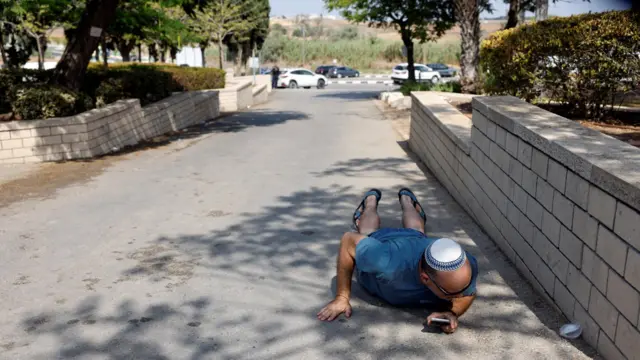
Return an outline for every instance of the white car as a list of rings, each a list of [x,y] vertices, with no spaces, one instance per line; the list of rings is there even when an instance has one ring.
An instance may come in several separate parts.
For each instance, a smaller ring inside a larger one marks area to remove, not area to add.
[[[434,70],[423,64],[418,64],[414,64],[415,76],[417,82],[423,82],[430,81],[434,84],[439,82],[441,78],[440,73]],[[408,80],[409,77],[408,66],[407,62],[396,66],[395,66],[392,72],[391,78],[395,84],[399,84],[404,82]]]
[[[282,71],[278,79],[278,87],[286,87],[294,89],[300,87],[307,88],[316,87],[321,89],[327,86],[328,82],[327,78],[322,75],[314,73],[306,69],[300,68],[295,68],[291,69],[282,70]]]

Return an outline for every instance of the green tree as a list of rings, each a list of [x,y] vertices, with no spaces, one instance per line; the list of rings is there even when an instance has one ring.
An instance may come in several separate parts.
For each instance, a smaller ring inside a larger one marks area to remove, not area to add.
[[[460,75],[460,80],[462,87],[462,91],[466,93],[475,93],[477,81],[479,62],[480,40],[480,22],[479,15],[481,11],[485,10],[489,12],[493,12],[492,8],[487,0],[453,0],[455,11],[455,17],[460,27],[461,41],[460,64],[461,68]]]
[[[271,24],[270,32],[274,34],[287,35],[288,33],[287,29],[282,25],[277,23],[272,25]]]
[[[268,0],[239,0],[243,5],[243,14],[241,18],[248,23],[248,27],[243,31],[235,31],[225,38],[224,42],[227,46],[236,66],[238,72],[246,71],[247,62],[250,56],[255,55],[255,51],[261,49],[269,33],[269,20],[270,6]]]
[[[63,26],[70,21],[76,21],[75,17],[82,5],[80,2],[73,0],[16,0],[8,10],[12,14],[6,14],[12,21],[4,19],[4,23],[10,25],[14,31],[19,31],[23,32],[35,40],[38,52],[38,63],[41,70],[44,68],[44,60],[47,43],[49,35],[56,27]]]
[[[392,27],[399,31],[406,50],[409,76],[409,81],[415,81],[414,54],[413,38],[422,43],[435,40],[444,34],[448,29],[452,28],[455,21],[452,1],[429,0],[324,0],[329,10],[340,10],[343,16],[352,21],[360,23],[365,22],[371,26],[382,27]]]
[[[117,8],[115,20],[109,26],[105,34],[105,40],[119,51],[122,57],[125,62],[131,61],[131,53],[137,44],[139,44],[153,32],[159,18],[165,16],[163,12],[156,8],[150,0],[129,0]]]
[[[244,32],[251,28],[251,19],[243,19],[244,15],[248,12],[246,7],[248,0],[237,1],[231,0],[213,0],[212,2],[202,7],[195,10],[195,17],[192,21],[191,25],[199,33],[207,36],[210,41],[217,44],[219,52],[219,68],[223,69],[223,42],[226,37],[235,33]]]

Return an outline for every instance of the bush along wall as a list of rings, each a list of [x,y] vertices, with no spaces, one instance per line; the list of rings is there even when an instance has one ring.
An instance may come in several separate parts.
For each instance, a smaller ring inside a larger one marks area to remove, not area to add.
[[[81,92],[74,92],[51,83],[52,71],[24,70],[0,70],[0,114],[12,113],[12,119],[30,120],[69,116],[97,107],[102,107],[118,100],[138,98],[143,106],[163,99],[175,92],[225,88],[225,74],[222,70],[210,68],[191,68],[166,65],[119,64],[108,68],[93,65],[88,69]]]
[[[485,78],[485,91],[490,94],[514,95],[529,102],[544,101],[555,101],[561,103],[569,114],[599,120],[604,118],[609,108],[605,105],[614,105],[616,95],[637,89],[640,79],[640,14],[627,11],[613,11],[604,13],[588,14],[552,19],[498,32],[491,35],[481,45],[481,65]]]

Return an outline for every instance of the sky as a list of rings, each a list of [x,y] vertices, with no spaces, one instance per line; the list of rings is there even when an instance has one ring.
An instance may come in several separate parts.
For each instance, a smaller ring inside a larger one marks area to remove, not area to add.
[[[589,2],[584,2],[580,0],[560,0],[555,3],[550,3],[549,10],[550,15],[566,16],[574,14],[589,12],[600,12],[610,10],[622,10],[630,7],[630,2],[622,0],[592,0]],[[323,0],[270,0],[272,10],[271,16],[285,16],[289,17],[301,14],[329,14],[325,8]],[[494,16],[506,15],[509,6],[501,0],[493,1],[495,10],[493,14],[483,14],[483,16],[495,17]]]

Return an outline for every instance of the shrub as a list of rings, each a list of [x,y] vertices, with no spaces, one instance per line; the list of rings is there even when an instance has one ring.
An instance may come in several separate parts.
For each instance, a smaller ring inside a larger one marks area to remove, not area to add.
[[[53,72],[52,70],[43,71],[27,69],[2,69],[0,72],[0,114],[11,112],[11,100],[17,88],[26,85],[46,84],[51,79]]]
[[[96,106],[100,107],[121,99],[138,98],[143,106],[158,101],[171,95],[172,92],[189,91],[220,88],[224,88],[225,82],[225,74],[223,70],[208,68],[195,68],[181,67],[164,64],[158,65],[130,63],[107,68],[100,66],[92,66],[88,72],[82,90],[96,100]]]
[[[531,102],[548,99],[562,103],[571,114],[585,116],[589,118],[600,119],[604,117],[607,104],[613,105],[615,95],[626,92],[634,88],[640,82],[640,14],[627,11],[614,11],[605,13],[587,14],[562,18],[556,18],[495,33],[481,44],[481,67],[485,74],[485,91],[491,94],[510,94]]]
[[[21,119],[43,119],[55,117],[68,116],[82,112],[92,108],[92,101],[87,95],[75,92],[63,87],[52,85],[39,85],[35,86],[31,85],[16,87],[15,93],[12,96],[12,101],[11,106],[15,116]]]
[[[404,96],[409,96],[411,92],[418,91],[431,91],[434,85],[430,82],[417,83],[415,82],[404,82],[400,88],[400,93],[401,91]]]
[[[450,82],[443,83],[443,82],[435,84],[431,89],[433,91],[445,92],[456,93],[461,93],[462,89],[462,87],[459,81],[448,81]]]

